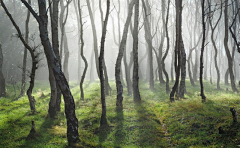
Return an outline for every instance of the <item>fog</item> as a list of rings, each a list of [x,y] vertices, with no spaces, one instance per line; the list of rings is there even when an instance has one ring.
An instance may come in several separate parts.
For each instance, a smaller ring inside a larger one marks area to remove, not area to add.
[[[0,8],[0,40],[2,44],[4,60],[3,65],[3,72],[7,82],[10,82],[12,78],[17,81],[21,80],[21,71],[24,47],[19,39],[14,27],[12,25],[4,11]],[[109,77],[113,81],[115,73],[114,69],[125,22],[127,15],[127,9],[128,5],[127,1],[123,1],[113,0],[110,9],[110,16],[107,28],[107,32],[105,46],[105,61]],[[68,68],[70,81],[77,81],[80,77],[84,68],[83,60],[78,58],[80,47],[78,27],[78,21],[73,1],[69,6],[69,13],[65,28],[70,56],[69,57]],[[202,30],[201,21],[201,15],[200,2],[189,0],[183,2],[182,25],[182,35],[185,49],[188,59],[189,53],[189,49],[193,48],[201,35]],[[91,61],[91,56],[93,52],[93,38],[91,22],[86,2],[81,0],[81,5],[84,25],[83,28],[83,36],[85,44],[84,49],[84,55],[86,56],[89,66],[87,70],[86,79],[90,79],[90,71],[93,70],[94,75],[94,79],[98,79],[94,57]],[[149,4],[151,9],[148,15],[151,25],[151,32],[154,36],[152,42],[153,47],[158,51],[160,44],[164,28],[162,20],[162,14],[161,1],[157,0],[149,0]],[[145,39],[144,22],[144,11],[140,1],[139,34],[139,60],[143,58],[140,64],[139,75],[141,79],[148,79],[149,72],[146,51],[148,51],[147,47],[147,43]],[[218,65],[220,70],[221,80],[223,82],[228,65],[226,54],[223,43],[224,39],[224,18],[223,14],[215,32],[214,37],[218,51]],[[214,67],[213,60],[214,52],[212,43],[210,39],[211,31],[209,24],[209,19],[206,19],[207,29],[206,43],[204,57],[204,74],[207,79],[210,78],[210,70],[214,82],[216,80],[216,71]],[[170,49],[165,62],[167,71],[170,76],[171,71],[172,56],[175,45],[175,25],[176,19],[175,4],[172,0],[170,4],[168,29],[170,41]],[[24,26],[25,22],[27,9],[22,5],[20,1],[8,0],[6,4],[23,33],[25,32]],[[98,0],[91,0],[91,5],[93,12],[97,35],[97,42],[99,47],[102,32],[101,25],[101,18]],[[48,71],[46,59],[43,51],[43,47],[41,45],[38,50],[42,52],[40,66],[37,70],[36,75],[36,80],[48,81]],[[30,31],[30,36],[33,36],[34,42],[30,40],[30,45],[32,46],[41,44],[39,36],[38,25],[34,18],[31,15],[29,27]],[[215,25],[216,21],[220,14],[220,7],[218,1],[211,1],[214,12],[208,12],[206,11]],[[191,62],[191,68],[194,68],[195,64],[199,64],[199,59],[201,44],[200,43],[192,53]],[[130,30],[128,34],[126,50],[127,52],[127,62],[130,62],[130,54],[132,50],[132,46],[133,42],[131,32]],[[239,54],[234,54],[234,73],[237,81],[239,78]],[[236,11],[230,4],[229,9],[229,24],[231,23]],[[158,78],[156,71],[157,67],[157,60],[153,51],[153,60],[154,78]],[[229,40],[228,44],[232,55],[234,48],[234,42],[229,33]],[[166,49],[166,37],[165,37],[162,50],[164,55]],[[103,14],[105,14],[106,5],[103,0],[102,5]],[[28,53],[28,70],[30,70],[30,58]],[[31,5],[37,10],[37,3],[35,2]],[[78,64],[80,64],[81,72],[78,72]],[[199,76],[199,68],[197,68],[197,79]],[[60,26],[59,28],[59,40],[61,35]],[[236,33],[239,33],[239,27],[237,27]],[[124,68],[122,68],[123,72],[123,77],[125,75]],[[195,30],[194,31],[195,21],[197,21]],[[214,6],[216,2],[219,6]],[[48,24],[50,29],[50,19]],[[133,24],[133,17],[132,19],[132,26]],[[51,38],[50,30],[49,36]],[[62,58],[64,59],[64,53]]]

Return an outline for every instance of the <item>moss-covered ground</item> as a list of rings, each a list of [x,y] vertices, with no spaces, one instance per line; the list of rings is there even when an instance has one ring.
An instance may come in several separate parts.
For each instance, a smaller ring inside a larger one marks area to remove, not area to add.
[[[232,117],[229,109],[234,106],[238,112],[240,108],[240,97],[239,93],[232,93],[230,87],[222,85],[222,91],[216,91],[216,86],[204,81],[207,103],[201,103],[200,90],[199,86],[192,87],[188,81],[186,82],[187,86],[185,98],[170,103],[169,99],[169,95],[165,93],[165,85],[155,84],[156,91],[151,91],[146,83],[140,82],[140,89],[142,102],[138,104],[134,104],[132,96],[127,96],[126,87],[124,91],[123,111],[116,111],[115,102],[116,104],[116,92],[114,80],[111,83],[112,90],[111,95],[106,97],[107,105],[107,117],[110,127],[104,130],[99,130],[101,112],[100,95],[100,87],[99,82],[91,83],[85,90],[85,101],[80,100],[80,93],[78,84],[74,82],[70,83],[72,93],[74,97],[76,105],[76,115],[79,121],[80,147],[104,147],[108,148],[119,147],[127,147],[131,148],[136,147],[157,147],[155,148],[167,147],[239,147],[240,143],[239,124],[232,125]],[[55,119],[48,118],[48,106],[50,95],[49,85],[45,82],[36,82],[34,93],[37,111],[31,114],[27,96],[22,97],[17,101],[13,101],[16,96],[12,85],[7,85],[7,96],[4,98],[0,98],[0,147],[12,148],[19,147],[25,148],[60,147],[67,147],[66,128],[66,120],[64,114],[64,103],[61,104],[61,110]],[[27,140],[26,138],[31,128],[31,121],[35,120],[37,134],[34,139]],[[219,134],[218,129],[221,126],[226,134]]]

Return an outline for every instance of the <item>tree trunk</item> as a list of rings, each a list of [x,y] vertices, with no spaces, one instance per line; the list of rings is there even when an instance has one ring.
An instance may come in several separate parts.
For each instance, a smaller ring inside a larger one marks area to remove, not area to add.
[[[115,67],[115,77],[117,92],[117,97],[116,106],[122,109],[123,105],[122,106],[123,96],[123,87],[121,81],[120,75],[122,59],[124,54],[124,50],[126,49],[126,44],[128,32],[129,27],[132,16],[132,10],[135,3],[135,0],[132,0],[128,7],[128,14],[127,19],[125,23],[123,33],[121,43],[120,41],[119,51]]]
[[[103,26],[102,33],[101,44],[99,60],[100,79],[101,87],[101,98],[102,108],[102,112],[100,124],[100,127],[104,127],[108,126],[106,115],[106,106],[105,95],[104,76],[103,71],[104,71],[103,67],[104,63],[104,52],[105,42],[107,27],[108,20],[110,8],[110,0],[107,0],[107,9],[105,19]]]
[[[138,35],[139,19],[139,0],[136,0],[135,7],[134,25],[133,36],[133,76],[132,81],[133,79],[133,83],[132,87],[133,87],[134,102],[140,102],[141,100],[139,89],[139,78],[138,71],[139,67],[138,62]]]
[[[234,92],[239,91],[236,88],[235,82],[234,80],[233,67],[233,63],[231,55],[229,50],[228,43],[228,26],[229,28],[228,23],[228,0],[225,0],[225,6],[224,15],[225,29],[224,44],[225,49],[228,60],[228,66],[230,77],[231,85],[233,93]]]
[[[22,75],[22,81],[20,95],[19,94],[18,98],[22,97],[25,93],[26,79],[26,72],[27,56],[27,50],[25,47],[24,52],[23,60]],[[30,12],[28,11],[27,13],[27,17],[25,23],[25,39],[26,43],[28,43],[29,33],[29,26]],[[32,1],[28,0],[29,5],[31,2]]]
[[[153,48],[152,41],[152,37],[153,39],[151,32],[151,27],[150,20],[152,20],[148,18],[149,16],[147,15],[151,13],[151,9],[148,2],[148,0],[146,4],[145,4],[144,0],[142,0],[142,2],[144,10],[144,15],[145,13],[144,17],[145,21],[144,22],[145,34],[145,38],[148,45],[148,59],[149,63],[148,61],[149,73],[149,86],[151,90],[154,90],[154,84],[153,67],[153,62],[152,49],[153,51],[152,46]]]
[[[83,33],[83,29],[82,14],[82,10],[80,6],[80,0],[78,0],[78,9],[79,13],[80,27],[80,37],[81,43],[80,41],[81,47],[81,51],[80,51],[82,59],[83,59],[85,66],[80,82],[80,84],[81,96],[80,96],[83,101],[84,99],[84,97],[83,84],[87,70],[88,66],[88,63],[85,56],[84,55],[84,51],[83,53],[84,46]]]
[[[174,85],[170,94],[170,101],[172,102],[174,101],[174,97],[175,93],[177,90],[179,82],[180,72],[180,68],[181,54],[180,56],[181,52],[181,33],[182,35],[181,27],[181,23],[182,7],[182,0],[175,0],[176,8],[176,36],[175,53],[175,67],[176,79]]]
[[[60,110],[61,96],[61,92],[56,83],[56,81],[54,77],[53,72],[50,67],[50,63],[48,63],[49,71],[49,78],[51,90],[51,96],[49,104],[49,108],[48,112],[50,116],[50,117],[54,118],[58,110],[59,112]],[[51,27],[52,33],[52,46],[55,54],[59,62],[60,61],[59,48],[58,31],[58,10],[59,0],[53,0],[52,2],[52,6],[50,6]]]
[[[222,14],[222,3],[221,1],[221,6],[220,15],[215,25],[213,27],[212,20],[213,19],[209,19],[209,22],[212,33],[211,34],[211,42],[212,42],[215,54],[214,55],[214,63],[217,74],[217,88],[218,90],[222,89],[220,87],[220,71],[218,67],[217,60],[218,51],[215,40],[214,39],[214,32],[221,18]],[[211,5],[211,1],[208,1],[208,5],[210,6]],[[209,7],[209,11],[211,12],[211,7]]]
[[[184,44],[181,36],[180,49],[181,47],[181,62],[180,60],[181,68],[181,78],[179,92],[179,97],[182,98],[184,97],[184,95],[186,88],[185,84],[186,72],[186,53],[184,48]],[[182,21],[182,18],[181,19]]]
[[[96,29],[93,15],[92,9],[90,5],[90,1],[88,0],[86,0],[89,13],[91,23],[93,36],[94,47],[95,59],[97,72],[99,79],[100,77],[99,68],[98,53],[97,37]]]
[[[168,31],[168,24],[169,12],[169,8],[170,0],[168,0],[167,10],[166,23],[164,25],[166,30],[167,44],[167,48],[165,53],[163,57],[161,62],[163,71],[164,75],[165,73],[166,81],[166,92],[168,93],[170,91],[169,84],[169,77],[167,72],[165,68],[165,64],[164,62],[166,58],[169,51],[169,43],[170,41]],[[162,1],[163,5],[162,3],[163,7],[162,7],[164,10],[165,6],[165,0]]]
[[[2,46],[0,42],[0,98],[5,96],[6,94],[6,89],[5,86],[6,88],[5,83],[5,79],[2,72],[3,59]]]
[[[24,4],[29,10],[38,22],[39,26],[40,35],[41,41],[43,45],[45,54],[50,64],[51,68],[52,69],[57,83],[64,97],[65,105],[65,113],[67,121],[67,136],[69,145],[72,145],[79,141],[78,126],[78,119],[76,118],[75,111],[75,106],[74,99],[72,95],[67,81],[60,67],[59,61],[55,55],[52,47],[48,37],[48,32],[47,27],[48,19],[46,5],[46,1],[44,0],[38,0],[39,10],[39,16],[25,0],[21,0]]]
[[[206,34],[205,36],[206,29],[205,24],[206,26],[205,21],[205,8],[204,10],[205,6],[204,8],[205,2],[205,0],[203,0],[201,1],[202,15],[202,24],[203,36],[201,49],[200,62],[200,82],[201,92],[200,96],[202,97],[202,102],[205,102],[206,100],[206,98],[204,92],[204,88],[202,79],[203,73],[204,64],[203,63],[203,58],[205,43],[205,38]]]

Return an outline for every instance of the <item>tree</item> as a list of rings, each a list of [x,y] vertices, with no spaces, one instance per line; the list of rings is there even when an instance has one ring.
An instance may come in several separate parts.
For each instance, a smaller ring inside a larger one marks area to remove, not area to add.
[[[174,85],[170,94],[170,101],[173,102],[174,100],[174,96],[177,90],[179,83],[180,71],[181,65],[180,67],[181,55],[181,51],[182,45],[181,47],[182,40],[181,36],[182,32],[181,29],[181,23],[182,19],[181,21],[182,11],[182,0],[175,0],[176,8],[176,35],[175,52],[175,59],[174,63],[175,67],[176,79]]]
[[[78,124],[78,119],[76,118],[75,111],[75,106],[74,99],[72,95],[67,81],[60,67],[60,64],[57,58],[54,53],[52,46],[48,37],[48,32],[47,28],[48,18],[46,6],[46,1],[44,0],[38,0],[39,11],[39,15],[35,12],[31,6],[24,0],[20,0],[28,9],[37,21],[39,25],[39,29],[41,41],[44,48],[44,51],[48,61],[49,61],[52,71],[53,69],[54,76],[59,87],[64,97],[65,105],[65,113],[67,121],[67,136],[69,145],[73,145],[77,142],[79,141]]]
[[[121,68],[122,59],[124,55],[124,51],[126,48],[126,44],[127,38],[129,27],[131,21],[132,15],[132,10],[135,3],[135,0],[132,0],[128,7],[128,15],[125,23],[123,32],[122,39],[120,43],[118,56],[116,61],[115,70],[115,77],[117,92],[117,99],[116,106],[122,108],[123,92],[123,86],[122,86],[120,74]]]
[[[34,53],[37,47],[31,48],[28,44],[24,39],[20,30],[18,26],[14,20],[12,16],[9,12],[2,0],[1,1],[2,7],[3,7],[6,13],[11,21],[13,25],[17,31],[19,35],[19,37],[25,47],[30,53],[32,60],[32,66],[30,76],[30,83],[29,87],[27,91],[27,95],[29,100],[30,108],[32,112],[35,112],[36,108],[35,110],[35,100],[33,95],[32,97],[32,91],[34,87],[35,76],[36,68],[37,70],[37,65],[39,61],[37,60],[39,55],[39,53],[36,54]],[[30,2],[29,5],[31,4],[31,0],[27,2]]]
[[[203,36],[201,48],[200,63],[200,82],[201,92],[200,96],[202,97],[202,102],[205,102],[206,101],[206,97],[204,93],[204,88],[202,78],[204,65],[203,67],[203,56],[205,44],[205,40],[206,34],[205,36],[206,32],[205,34],[206,30],[205,17],[205,0],[202,0],[201,2],[202,18],[202,26]]]
[[[101,98],[102,108],[102,112],[100,124],[100,127],[103,127],[108,126],[106,115],[106,108],[105,95],[104,76],[103,71],[104,55],[105,40],[106,36],[107,26],[109,16],[110,6],[110,0],[107,0],[107,9],[105,19],[103,26],[102,33],[101,44],[99,60],[99,67],[100,75],[101,91]]]
[[[60,51],[60,59],[63,60],[63,64],[62,67],[67,80],[69,81],[69,75],[68,68],[69,56],[68,39],[66,34],[65,27],[68,17],[69,11],[69,4],[73,1],[71,0],[67,0],[66,6],[62,0],[60,2],[61,10],[59,19],[60,23],[61,33],[63,34],[61,34]],[[66,10],[66,14],[64,19],[64,14]],[[64,57],[63,54],[63,49],[64,51]]]
[[[53,50],[59,62],[60,60],[61,62],[59,51],[59,47],[58,30],[58,16],[59,0],[53,0],[51,5],[50,0],[49,0],[50,8],[49,6],[51,21],[52,41],[52,44]],[[61,92],[59,88],[56,83],[56,81],[53,75],[53,71],[52,71],[49,63],[48,62],[49,75],[49,79],[51,90],[51,97],[50,99],[48,112],[51,118],[55,117],[57,111],[60,111],[61,96]]]
[[[20,95],[19,94],[18,98],[22,97],[25,93],[26,79],[26,73],[27,57],[27,48],[25,48],[24,51],[23,61],[22,74],[22,81]],[[28,10],[27,15],[27,17],[25,23],[25,39],[26,43],[28,43],[29,33],[29,25],[30,13]],[[31,3],[31,0],[28,0],[28,3]]]
[[[100,78],[99,66],[98,55],[98,48],[97,35],[96,28],[94,20],[94,18],[91,6],[90,5],[90,1],[88,0],[86,0],[88,9],[91,22],[92,27],[93,39],[94,52],[96,64],[97,74],[98,72],[98,77]],[[107,67],[106,69],[105,60],[103,64],[104,68],[103,66],[104,70],[105,84],[106,87],[105,88],[106,90],[105,91],[107,96],[109,94],[109,90],[110,86],[108,80]]]
[[[170,0],[168,0],[167,10],[166,23],[164,24],[166,32],[167,43],[167,47],[166,51],[163,56],[161,63],[162,65],[162,69],[164,74],[166,78],[166,92],[168,93],[170,91],[169,84],[169,77],[165,67],[165,63],[164,62],[166,58],[169,51],[170,46],[169,43],[170,45],[169,41],[170,42],[168,30],[168,24],[169,12],[169,8]],[[163,0],[162,2],[163,4],[163,8],[162,6],[163,10],[165,6],[165,0]]]
[[[211,41],[213,45],[215,53],[214,56],[214,61],[215,67],[217,74],[217,89],[220,90],[220,73],[217,63],[217,57],[218,51],[215,40],[214,39],[214,32],[217,26],[218,25],[222,15],[222,0],[221,1],[221,7],[220,14],[214,26],[213,23],[213,18],[209,18],[209,22],[212,33],[211,34]],[[209,10],[211,13],[211,4],[210,0],[208,0]]]
[[[0,98],[5,96],[6,94],[6,89],[5,86],[6,88],[5,83],[5,79],[2,72],[3,59],[2,46],[0,42]]]
[[[136,0],[135,7],[134,25],[133,36],[133,61],[134,65],[133,70],[133,79],[132,77],[133,83],[132,85],[133,87],[134,102],[140,102],[141,100],[139,89],[139,78],[138,71],[139,67],[138,62],[138,35],[139,19],[139,0]]]
[[[84,55],[83,51],[84,47],[83,33],[83,29],[82,14],[82,10],[80,6],[80,0],[78,0],[78,5],[79,17],[80,23],[79,21],[80,25],[80,34],[81,48],[81,52],[80,50],[81,56],[85,64],[85,66],[80,82],[81,98],[83,101],[84,99],[84,97],[83,84],[87,70],[88,66],[88,63],[85,56]]]
[[[233,58],[230,53],[228,45],[228,34],[229,36],[228,30],[229,26],[228,25],[228,0],[225,0],[225,6],[224,15],[225,29],[224,42],[224,46],[226,53],[228,61],[228,69],[230,76],[232,90],[233,92],[237,92],[238,91],[236,87],[235,82],[233,71],[233,63],[232,58]]]
[[[151,14],[151,7],[150,9],[148,0],[146,1],[146,5],[144,1],[145,0],[142,0],[142,2],[144,10],[144,15],[145,13],[144,17],[145,19],[144,23],[145,33],[145,38],[148,45],[147,47],[148,49],[148,57],[149,63],[148,61],[149,75],[150,75],[149,78],[149,85],[151,90],[154,90],[154,84],[153,67],[153,61],[152,50],[153,52],[152,46],[153,48],[152,41],[153,36],[152,38],[151,28],[150,19],[148,16],[148,14]]]

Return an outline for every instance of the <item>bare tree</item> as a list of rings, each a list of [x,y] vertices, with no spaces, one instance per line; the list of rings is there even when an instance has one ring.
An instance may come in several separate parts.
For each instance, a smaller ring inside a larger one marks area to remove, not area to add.
[[[169,41],[170,42],[168,30],[168,24],[169,14],[170,0],[168,0],[167,9],[166,23],[164,24],[166,32],[167,43],[167,47],[166,51],[163,56],[161,63],[162,65],[162,69],[164,74],[166,78],[166,92],[169,92],[170,91],[169,84],[169,77],[165,67],[165,63],[164,62],[166,58],[169,51],[170,46],[169,43],[170,45]],[[164,0],[162,2],[165,6],[165,0]],[[164,5],[163,9],[165,7]]]
[[[22,74],[22,81],[20,95],[17,97],[19,98],[25,94],[26,78],[26,73],[27,57],[27,48],[25,48],[24,51],[23,61]],[[25,39],[26,43],[28,43],[29,33],[29,25],[30,13],[28,10],[27,15],[27,17],[25,23]],[[31,0],[28,0],[28,3],[31,3]]]
[[[203,58],[205,43],[206,31],[205,16],[205,0],[201,0],[202,17],[202,26],[203,36],[201,48],[200,63],[200,82],[201,90],[201,94],[200,94],[202,98],[202,102],[205,102],[206,101],[206,97],[204,93],[204,89],[203,82],[202,78],[204,65],[203,62]]]
[[[52,46],[48,37],[48,32],[47,27],[48,19],[46,5],[46,1],[44,0],[38,0],[39,11],[39,15],[35,12],[31,6],[24,0],[20,0],[28,9],[37,21],[39,25],[40,36],[42,44],[44,48],[44,51],[48,61],[49,61],[52,71],[53,69],[54,76],[59,87],[64,97],[65,105],[65,113],[67,121],[67,136],[69,145],[73,145],[77,142],[79,141],[78,124],[78,120],[76,117],[75,110],[75,106],[74,99],[72,95],[67,81],[60,67],[60,64],[57,58],[54,53]]]
[[[233,92],[237,92],[238,91],[236,87],[235,82],[233,71],[233,62],[232,58],[233,58],[230,53],[228,45],[228,34],[229,36],[228,30],[229,26],[228,25],[228,0],[225,0],[225,6],[224,15],[225,29],[224,44],[225,49],[228,60],[228,68],[230,76],[232,90]]]
[[[138,62],[138,35],[139,19],[139,0],[136,0],[135,7],[134,25],[133,36],[133,61],[134,65],[133,70],[133,79],[132,77],[133,83],[133,92],[134,102],[140,102],[141,100],[139,89],[139,78],[138,71],[139,67]]]
[[[209,22],[212,33],[211,34],[211,41],[213,45],[215,53],[214,56],[214,61],[215,67],[217,74],[217,89],[220,90],[220,72],[218,67],[217,60],[218,51],[215,40],[214,39],[214,32],[221,19],[222,13],[222,0],[221,1],[221,7],[220,14],[214,26],[213,23],[213,17],[211,18],[209,18]],[[209,10],[211,13],[211,2],[212,1],[208,0]]]
[[[170,101],[172,102],[174,101],[174,97],[177,90],[179,83],[180,71],[181,65],[180,67],[181,56],[181,52],[182,44],[181,46],[182,41],[181,36],[182,32],[181,29],[182,19],[181,21],[182,11],[182,0],[175,0],[176,10],[176,36],[175,53],[175,59],[174,63],[175,67],[176,79],[174,85],[170,94]]]
[[[101,87],[101,98],[102,108],[102,112],[100,124],[100,127],[103,127],[108,126],[106,115],[106,106],[105,95],[104,76],[103,72],[104,54],[105,40],[106,36],[107,26],[109,16],[110,6],[110,0],[107,0],[107,7],[105,19],[103,26],[102,33],[101,44],[99,60],[100,79]]]
[[[84,97],[83,84],[87,70],[88,66],[88,63],[85,56],[84,55],[83,51],[84,47],[83,32],[83,27],[82,14],[82,10],[80,6],[80,0],[78,0],[78,9],[79,13],[80,27],[80,32],[81,48],[81,56],[84,62],[85,66],[81,79],[80,84],[81,95],[81,99],[84,100]]]
[[[59,51],[59,47],[58,30],[58,16],[59,0],[53,0],[51,5],[51,3],[50,0],[49,1],[50,6],[49,6],[51,21],[52,41],[52,46],[55,54],[59,62],[60,60],[61,62]],[[60,110],[61,96],[61,92],[59,88],[56,83],[53,72],[51,69],[49,62],[48,63],[49,75],[49,79],[51,90],[51,97],[50,99],[48,112],[50,116],[50,117],[54,118],[58,110],[59,112]]]
[[[122,59],[124,55],[124,51],[126,48],[126,44],[127,38],[129,27],[131,21],[132,15],[132,10],[135,3],[135,0],[132,0],[128,7],[128,14],[124,27],[122,38],[121,43],[120,41],[119,51],[116,63],[115,70],[115,77],[117,92],[117,99],[116,106],[122,108],[123,92],[123,87],[121,81],[120,75]]]
[[[32,66],[30,76],[30,83],[29,87],[27,91],[27,95],[29,100],[30,108],[32,112],[35,112],[35,100],[33,95],[32,97],[32,91],[34,87],[35,74],[37,67],[38,62],[37,59],[39,55],[39,52],[38,54],[34,54],[35,51],[37,47],[33,48],[32,49],[24,39],[20,30],[18,26],[14,20],[12,16],[9,12],[2,0],[0,1],[2,5],[2,6],[4,9],[6,13],[11,21],[13,25],[17,31],[19,35],[19,37],[25,47],[30,53],[32,60]],[[28,2],[30,2],[29,5],[31,4],[31,0]]]
[[[144,10],[144,17],[145,21],[144,22],[145,33],[145,37],[148,47],[147,45],[148,51],[148,57],[149,63],[148,61],[149,71],[149,85],[151,90],[154,90],[154,84],[153,67],[153,61],[152,50],[153,52],[152,46],[153,48],[152,41],[153,37],[151,31],[151,26],[150,19],[148,15],[149,14],[151,14],[151,8],[150,8],[148,0],[146,1],[146,5],[144,0],[142,0],[142,2]]]
[[[6,88],[5,83],[5,79],[2,72],[3,59],[2,46],[0,42],[0,98],[5,96],[6,94],[6,89],[5,86]]]

